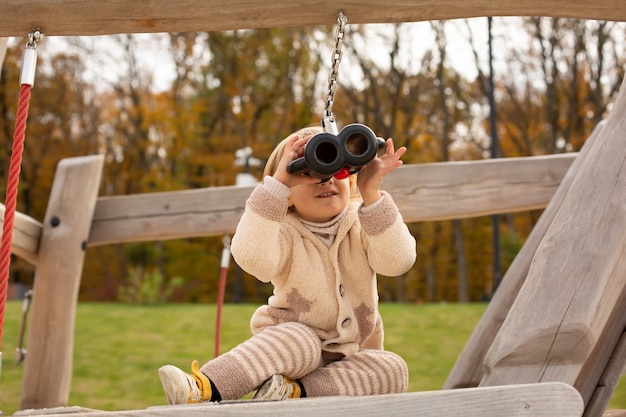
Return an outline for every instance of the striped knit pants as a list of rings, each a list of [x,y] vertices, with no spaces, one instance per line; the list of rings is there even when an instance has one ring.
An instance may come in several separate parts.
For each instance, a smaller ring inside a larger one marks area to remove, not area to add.
[[[211,380],[218,390],[223,400],[239,399],[257,388],[272,375],[281,374],[291,379],[300,379],[308,397],[343,395],[355,396],[405,392],[408,384],[408,369],[404,360],[396,354],[381,350],[363,350],[329,363],[322,357],[321,340],[310,328],[296,321],[269,327],[231,350],[204,364],[200,370]]]

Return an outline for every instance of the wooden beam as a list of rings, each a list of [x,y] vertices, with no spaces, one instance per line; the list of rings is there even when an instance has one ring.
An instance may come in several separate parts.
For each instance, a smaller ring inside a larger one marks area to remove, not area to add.
[[[12,253],[27,261],[32,264],[37,264],[39,244],[43,228],[42,223],[20,212],[15,213],[13,236],[12,243]],[[4,216],[5,208],[4,204],[0,204],[0,237],[2,234],[2,227],[4,220]]]
[[[494,417],[513,416],[536,417],[580,417],[583,412],[583,404],[579,394],[571,386],[560,383],[547,383],[455,390],[448,390],[354,397],[345,396],[297,399],[282,401],[260,401],[246,400],[172,406],[157,406],[142,410],[115,411],[111,412],[88,410],[82,412],[73,408],[43,410],[35,415],[50,417],[110,417],[114,416],[137,417],[198,417],[202,416],[239,417],[265,417],[286,416],[313,417],[324,416],[363,417],[392,415],[396,417],[410,417],[414,416],[427,417]]]
[[[438,163],[404,166],[385,177],[383,187],[392,194],[406,222],[456,219],[543,208],[547,205],[577,154],[565,154],[539,157],[513,158],[479,161]],[[186,237],[214,236],[234,232],[252,187],[238,187],[231,186],[169,192],[107,197],[98,198],[88,242],[88,246],[137,241],[176,239]]]
[[[622,0],[497,0],[395,0],[391,2],[378,0],[327,0],[323,1],[295,0],[254,1],[250,0],[148,0],[137,1],[116,0],[3,0],[0,4],[0,36],[25,36],[37,27],[47,35],[100,35],[122,33],[182,32],[197,31],[220,31],[233,29],[335,24],[338,11],[343,10],[351,23],[391,23],[438,20],[487,16],[546,16],[626,21],[626,8]]]
[[[604,125],[604,120],[595,128],[590,137],[586,141],[577,158],[570,167],[553,197],[521,249],[508,269],[488,306],[463,350],[459,356],[444,385],[445,389],[473,387],[479,385],[483,375],[483,361],[488,350],[501,327],[527,277],[532,260],[539,245],[560,207],[579,169]]]
[[[511,383],[523,383],[557,381],[568,383],[578,389],[584,401],[588,403],[626,326],[626,233],[626,159],[623,133],[626,129],[626,84],[623,82],[621,92],[605,124],[579,169],[561,205],[534,256],[525,282],[485,358],[484,375],[480,386],[490,386]]]
[[[101,173],[104,159],[102,155],[74,158],[62,160],[58,165],[45,218],[39,255],[39,261],[36,269],[31,310],[31,324],[28,330],[28,354],[25,361],[20,409],[57,407],[67,405],[71,381],[75,314],[85,250],[85,244],[91,224],[94,207],[100,184]]]
[[[578,153],[515,158],[503,158],[471,161],[416,164],[404,166],[385,177],[382,187],[392,194],[406,222],[450,220],[485,216],[493,214],[514,212],[545,208],[557,189],[568,169]]]

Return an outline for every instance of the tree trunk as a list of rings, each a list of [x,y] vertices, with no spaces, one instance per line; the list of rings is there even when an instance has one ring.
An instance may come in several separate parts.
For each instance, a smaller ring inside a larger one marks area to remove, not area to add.
[[[465,241],[460,220],[452,220],[455,245],[457,255],[458,269],[458,302],[469,302],[468,288],[467,259],[465,247]]]

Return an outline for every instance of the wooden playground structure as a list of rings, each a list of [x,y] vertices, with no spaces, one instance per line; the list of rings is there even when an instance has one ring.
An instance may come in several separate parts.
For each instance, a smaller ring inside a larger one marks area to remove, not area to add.
[[[221,187],[138,195],[97,197],[103,164],[102,155],[66,159],[59,162],[45,217],[42,222],[17,213],[12,252],[36,266],[34,292],[47,295],[33,298],[21,402],[22,415],[68,414],[84,416],[263,415],[330,415],[511,416],[626,416],[626,411],[605,411],[626,363],[626,89],[624,85],[610,113],[577,154],[404,166],[385,178],[385,187],[393,196],[407,222],[453,219],[544,208],[543,214],[506,275],[441,391],[354,398],[341,397],[311,398],[280,402],[241,401],[189,406],[160,406],[143,410],[106,412],[67,407],[72,372],[73,334],[77,300],[85,247],[133,241],[149,241],[233,233],[251,187]],[[111,0],[10,0],[0,3],[0,64],[4,57],[3,36],[24,36],[37,27],[48,36],[152,32],[201,31],[334,23],[339,9],[349,16],[351,23],[385,23],[490,16],[546,16],[626,21],[626,4],[621,0],[500,0],[401,0],[385,3],[368,0],[309,2],[278,0],[272,2],[196,0],[127,2]]]

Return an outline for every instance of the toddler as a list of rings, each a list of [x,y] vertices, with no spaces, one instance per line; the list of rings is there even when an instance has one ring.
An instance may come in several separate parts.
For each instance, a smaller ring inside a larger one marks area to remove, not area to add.
[[[324,182],[309,175],[287,173],[287,165],[302,155],[307,141],[322,130],[318,127],[309,127],[290,135],[277,146],[266,164],[263,183],[258,185],[251,194],[232,240],[231,252],[238,265],[261,281],[272,283],[274,290],[266,305],[260,306],[251,318],[252,336],[240,345],[200,366],[194,360],[190,375],[171,365],[160,367],[159,374],[168,402],[174,404],[238,399],[257,389],[254,399],[279,399],[341,395],[354,396],[405,392],[408,384],[408,368],[401,356],[383,349],[383,324],[378,310],[377,273],[389,276],[401,275],[411,268],[416,258],[416,244],[390,195],[380,189],[383,177],[402,165],[401,157],[407,150],[403,147],[394,152],[393,140],[387,139],[384,155],[375,158],[355,174],[343,179],[332,178]]]

